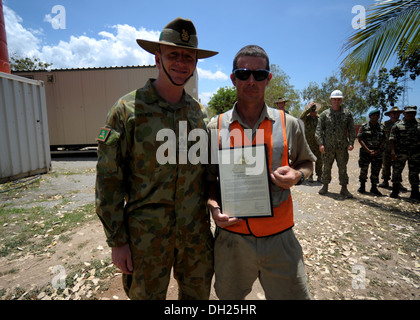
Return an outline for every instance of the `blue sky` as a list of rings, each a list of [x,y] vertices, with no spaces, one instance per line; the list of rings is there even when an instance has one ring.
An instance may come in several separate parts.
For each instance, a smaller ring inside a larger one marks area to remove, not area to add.
[[[298,90],[302,90],[312,81],[320,83],[336,71],[344,57],[340,52],[345,40],[353,32],[352,23],[360,11],[351,12],[357,4],[367,9],[375,0],[332,0],[314,1],[304,0],[292,1],[270,0],[215,0],[211,1],[189,0],[124,0],[118,1],[100,0],[3,0],[8,44],[10,54],[14,52],[21,56],[36,56],[44,61],[53,63],[53,68],[102,67],[130,65],[145,65],[154,64],[154,57],[140,48],[135,42],[136,38],[156,40],[165,25],[178,16],[192,20],[196,26],[200,48],[219,51],[217,56],[199,61],[198,66],[199,83],[199,96],[204,104],[220,87],[231,86],[229,77],[232,67],[232,60],[238,50],[247,44],[258,44],[266,50],[270,58],[270,62],[277,65],[290,76],[290,83]],[[420,105],[420,80],[409,82],[408,99],[409,104]],[[55,5],[61,5],[65,10],[64,20],[51,21],[63,11],[52,11]]]

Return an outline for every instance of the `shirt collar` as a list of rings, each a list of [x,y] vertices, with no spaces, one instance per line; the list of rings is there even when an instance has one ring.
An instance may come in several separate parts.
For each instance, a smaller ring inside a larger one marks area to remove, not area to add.
[[[256,124],[256,128],[260,127],[259,126],[265,118],[270,119],[268,120],[274,121],[275,119],[272,110],[268,107],[266,103],[264,103],[264,106],[261,112],[259,119]],[[255,128],[249,128],[249,126],[243,122],[239,115],[237,111],[237,103],[236,101],[233,107],[233,110],[228,121],[229,124],[234,123],[232,122],[238,121],[241,125],[244,128],[253,129]]]
[[[166,109],[170,111],[173,111],[184,107],[190,102],[187,97],[187,96],[184,89],[183,94],[181,100],[175,105],[169,103],[164,99],[160,96],[152,84],[152,83],[156,80],[151,78],[147,82],[145,86],[146,92],[145,98],[145,102],[149,104],[153,104],[158,102],[160,107]]]

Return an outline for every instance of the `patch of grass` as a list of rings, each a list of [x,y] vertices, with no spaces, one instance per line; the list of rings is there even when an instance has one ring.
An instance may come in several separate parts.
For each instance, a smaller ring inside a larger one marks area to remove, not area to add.
[[[61,205],[50,208],[35,206],[31,208],[14,208],[2,207],[0,213],[0,237],[1,241],[0,250],[0,257],[4,257],[25,250],[38,251],[45,248],[51,241],[51,236],[60,235],[69,230],[87,221],[93,220],[95,216],[94,211],[94,204],[92,203],[68,212],[64,212],[58,216],[57,212]]]
[[[14,274],[19,272],[19,269],[15,268],[12,268],[12,269],[2,272],[0,272],[0,277],[10,274]]]

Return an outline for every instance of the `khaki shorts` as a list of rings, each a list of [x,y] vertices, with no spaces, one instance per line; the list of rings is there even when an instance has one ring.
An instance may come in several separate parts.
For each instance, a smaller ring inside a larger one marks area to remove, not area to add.
[[[306,276],[301,247],[291,228],[281,233],[268,237],[258,238],[251,235],[241,235],[220,229],[216,239],[214,251],[215,255],[215,290],[219,299],[234,300],[242,300],[250,293],[254,282],[258,278],[264,290],[267,299],[311,299],[306,282]]]

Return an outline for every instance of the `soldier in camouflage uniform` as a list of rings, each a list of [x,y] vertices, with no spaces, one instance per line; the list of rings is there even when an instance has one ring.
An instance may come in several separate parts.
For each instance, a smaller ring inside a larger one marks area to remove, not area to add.
[[[323,168],[322,179],[323,187],[319,190],[319,194],[323,195],[328,192],[328,185],[331,181],[331,170],[334,160],[336,160],[339,172],[339,182],[341,186],[340,194],[346,198],[353,198],[352,194],[348,191],[347,186],[349,182],[347,171],[347,165],[349,158],[348,152],[354,149],[355,129],[352,115],[348,109],[342,107],[343,95],[340,90],[334,90],[331,94],[330,99],[332,107],[322,112],[317,125],[315,137],[319,145],[319,148],[323,158]]]
[[[202,163],[192,164],[186,156],[187,149],[193,143],[186,139],[189,132],[194,129],[206,130],[200,103],[184,92],[184,86],[195,70],[197,59],[209,57],[218,53],[197,49],[196,29],[191,21],[177,18],[163,29],[159,42],[137,40],[138,44],[147,51],[154,54],[159,73],[157,79],[150,79],[145,86],[124,96],[113,106],[108,115],[105,127],[101,129],[99,136],[96,191],[97,214],[103,224],[108,243],[112,248],[112,261],[123,273],[124,288],[130,299],[165,299],[172,269],[179,286],[179,299],[208,299],[213,271],[213,239],[210,229],[209,215],[206,209],[205,180],[205,167]],[[170,132],[177,136],[171,138]]]
[[[315,133],[319,117],[318,112],[321,108],[320,104],[314,102],[310,102],[305,108],[305,110],[300,117],[303,122],[305,126],[305,134],[306,138],[311,150],[317,158],[315,165],[315,171],[317,175],[317,181],[321,183],[322,169],[323,163],[321,153],[317,142],[315,138]],[[309,182],[313,181],[313,173],[308,179]]]
[[[390,136],[391,154],[392,160],[394,163],[392,178],[393,185],[390,197],[394,198],[398,197],[402,180],[402,173],[406,162],[408,161],[409,176],[409,181],[411,185],[411,193],[410,198],[420,200],[419,187],[420,157],[420,120],[415,118],[417,110],[417,106],[408,106],[404,108],[404,118],[392,127]]]
[[[364,123],[360,128],[357,137],[361,146],[359,156],[359,163],[360,171],[359,180],[361,185],[357,192],[362,193],[366,193],[365,184],[367,180],[368,168],[370,163],[371,169],[371,174],[370,178],[371,182],[371,188],[370,192],[379,196],[383,196],[377,188],[377,184],[379,183],[379,174],[382,164],[382,158],[386,137],[385,139],[384,127],[378,120],[380,116],[380,110],[376,109],[369,112],[370,121],[368,123]]]
[[[390,117],[390,119],[384,122],[384,130],[386,138],[386,141],[383,155],[382,172],[381,176],[383,180],[382,184],[377,185],[382,188],[389,188],[389,181],[391,178],[391,166],[392,168],[391,153],[389,139],[391,129],[394,124],[399,121],[400,117],[404,110],[401,110],[397,107],[391,107],[389,111],[385,112],[385,115]],[[405,192],[408,190],[400,184],[400,190]]]
[[[274,103],[274,105],[278,108],[276,109],[282,110],[287,113],[289,113],[285,108],[287,102],[289,102],[289,100],[287,99],[285,99],[281,97],[279,97]]]

